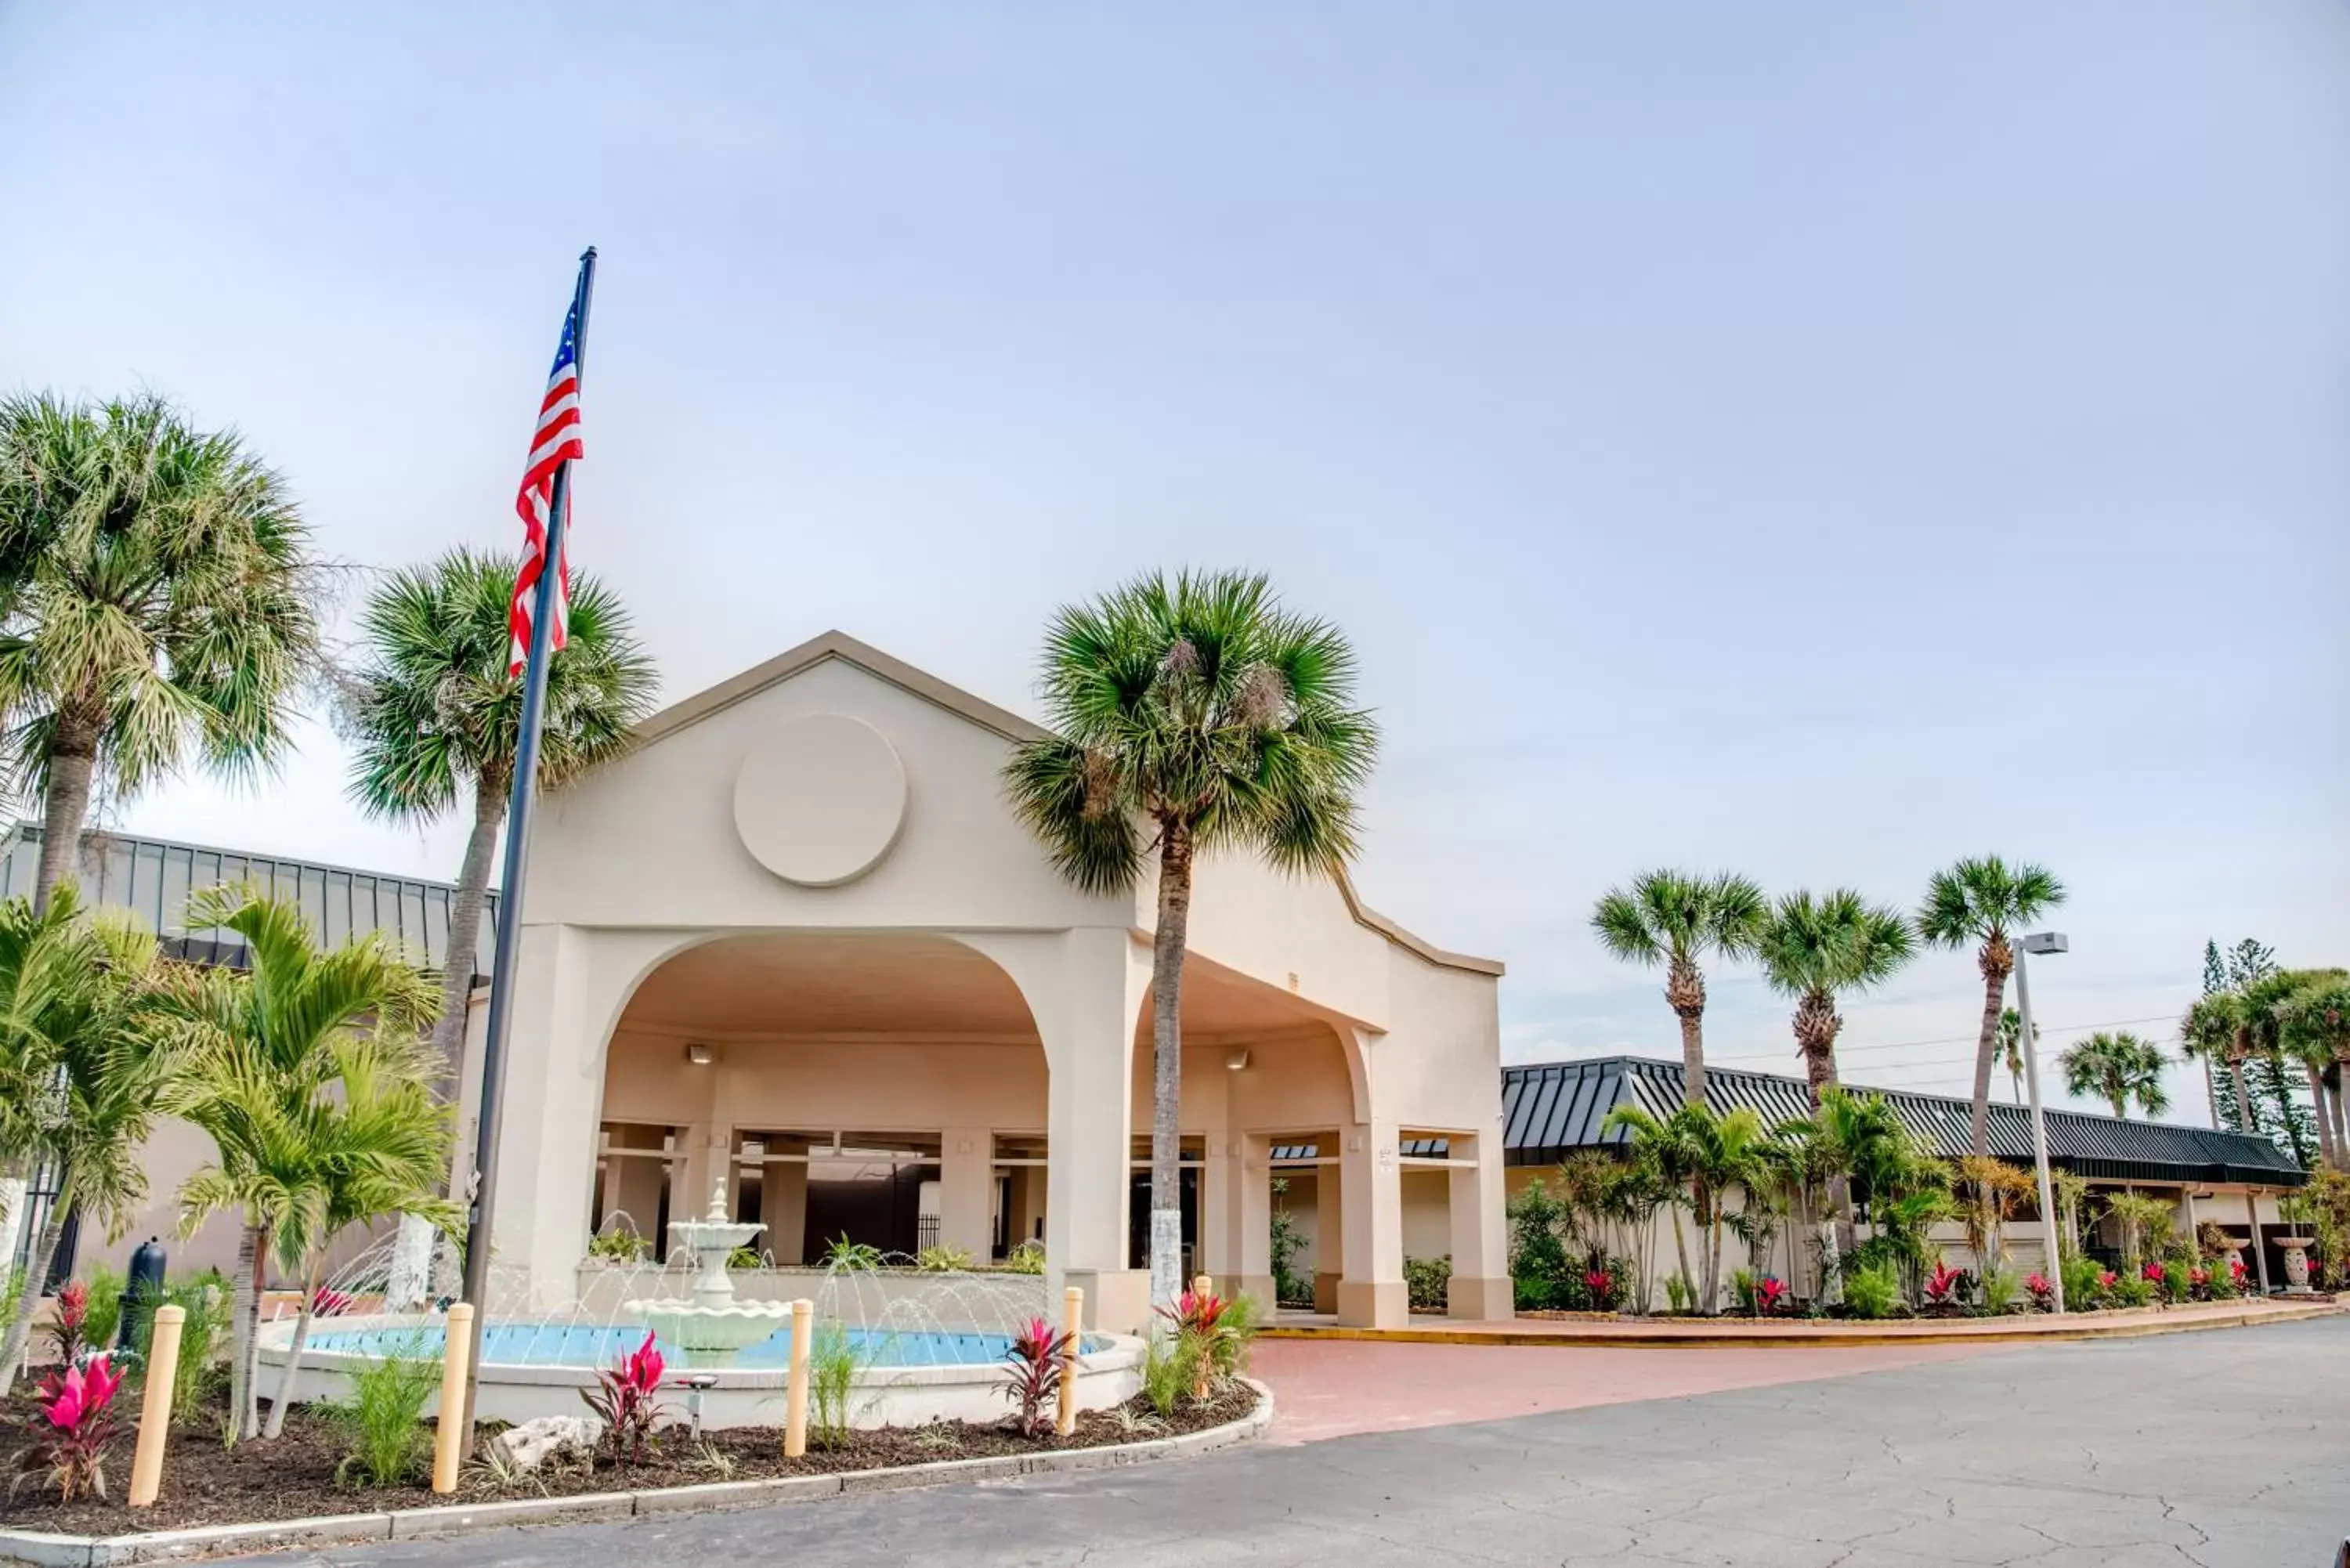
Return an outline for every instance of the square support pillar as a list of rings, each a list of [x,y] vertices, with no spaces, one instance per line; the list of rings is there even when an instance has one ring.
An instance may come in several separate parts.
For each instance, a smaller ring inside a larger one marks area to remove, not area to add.
[[[1199,1271],[1213,1276],[1221,1292],[1228,1293],[1238,1287],[1243,1270],[1238,1243],[1242,1226],[1241,1196],[1246,1181],[1240,1135],[1211,1130],[1204,1137],[1204,1162],[1201,1172]]]
[[[1336,1302],[1339,1322],[1348,1326],[1402,1327],[1409,1322],[1409,1299],[1402,1271],[1401,1203],[1398,1124],[1390,1120],[1352,1125],[1344,1131],[1342,1199],[1344,1210],[1344,1268]]]
[[[805,1262],[806,1243],[807,1164],[803,1160],[771,1159],[763,1167],[762,1213],[765,1228],[758,1242],[780,1267],[798,1266]],[[806,1146],[801,1142],[786,1152],[805,1154]]]
[[[1447,1313],[1451,1316],[1492,1321],[1513,1317],[1513,1284],[1509,1273],[1504,1223],[1504,1172],[1499,1137],[1451,1135],[1448,1140],[1452,1158],[1476,1159],[1474,1168],[1454,1168],[1448,1172],[1452,1270],[1447,1290]]]
[[[1250,1295],[1266,1314],[1275,1307],[1276,1289],[1271,1263],[1272,1172],[1270,1168],[1271,1140],[1258,1135],[1235,1135],[1231,1140],[1232,1154],[1227,1163],[1233,1181],[1235,1219],[1234,1254],[1229,1275],[1220,1271],[1219,1282],[1229,1280],[1227,1287]]]
[[[1316,1233],[1315,1239],[1314,1311],[1323,1314],[1336,1314],[1338,1310],[1338,1287],[1343,1277],[1345,1232],[1343,1192],[1344,1176],[1340,1164],[1325,1164],[1315,1168]],[[1317,1147],[1335,1158],[1343,1144],[1343,1135],[1326,1135]]]
[[[942,1130],[941,1147],[939,1244],[961,1250],[983,1263],[989,1256],[993,1233],[993,1131],[987,1128],[954,1127]]]

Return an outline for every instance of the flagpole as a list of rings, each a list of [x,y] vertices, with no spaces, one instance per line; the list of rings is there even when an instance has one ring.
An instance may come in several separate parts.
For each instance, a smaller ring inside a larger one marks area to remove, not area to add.
[[[473,1304],[471,1352],[465,1368],[461,1456],[473,1449],[475,1395],[487,1302],[502,1105],[530,831],[552,630],[563,569],[572,461],[566,460],[555,472],[536,596],[509,805],[491,983],[464,1246],[462,1300]],[[575,373],[584,385],[584,360],[597,254],[591,245],[582,255],[573,300]]]

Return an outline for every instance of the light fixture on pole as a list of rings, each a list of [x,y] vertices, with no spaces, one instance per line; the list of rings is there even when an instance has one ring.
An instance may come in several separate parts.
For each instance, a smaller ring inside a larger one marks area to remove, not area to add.
[[[2037,1072],[2037,1050],[2029,994],[2026,955],[2059,954],[2069,950],[2069,941],[2063,933],[2044,932],[2023,936],[2017,945],[2015,962],[2021,1048],[2025,1062],[2030,1097],[2039,1202],[2043,1224],[2044,1261],[2049,1272],[2055,1314],[2066,1313],[2057,1213],[2054,1202],[2045,1125]]]

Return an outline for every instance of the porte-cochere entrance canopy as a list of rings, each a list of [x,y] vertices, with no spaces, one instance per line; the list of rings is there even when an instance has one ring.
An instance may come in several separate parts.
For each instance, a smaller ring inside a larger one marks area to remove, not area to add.
[[[658,1240],[671,1210],[699,1210],[716,1183],[780,1264],[811,1257],[839,1235],[896,1251],[946,1245],[984,1261],[1041,1245],[1050,1274],[1084,1286],[1096,1325],[1130,1331],[1148,1314],[1135,1195],[1149,1147],[1150,890],[1092,897],[1062,883],[1003,802],[999,769],[1033,725],[838,634],[830,634],[649,720],[632,753],[547,799],[533,838],[504,1119],[495,1248],[542,1305],[567,1303],[591,1231],[623,1224]],[[1201,865],[1184,986],[1182,1112],[1188,1266],[1270,1300],[1271,1193],[1284,1173],[1313,1189],[1314,1271],[1321,1303],[1351,1323],[1402,1323],[1407,1192],[1416,1255],[1440,1243],[1452,1260],[1451,1312],[1506,1316],[1495,962],[1440,951],[1362,907],[1348,885],[1287,878],[1238,857]],[[478,1066],[467,1077],[467,1116],[479,1105]]]

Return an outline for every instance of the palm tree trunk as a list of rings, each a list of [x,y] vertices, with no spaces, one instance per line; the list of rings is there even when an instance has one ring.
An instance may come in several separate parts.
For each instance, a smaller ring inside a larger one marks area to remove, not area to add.
[[[2202,1067],[2206,1080],[2207,1096],[2212,1128],[2220,1130],[2216,1095],[2216,1085],[2210,1062],[2208,1056],[2202,1059]]]
[[[1149,1254],[1150,1291],[1153,1306],[1172,1307],[1180,1293],[1180,1103],[1181,1065],[1180,990],[1186,949],[1193,864],[1193,841],[1189,825],[1179,820],[1163,822],[1153,961],[1153,1119],[1151,1156]]]
[[[2239,1131],[2250,1135],[2256,1130],[2241,1055],[2231,1054],[2229,1063],[2230,1071],[2234,1090]]]
[[[494,849],[507,805],[505,788],[494,775],[486,774],[476,782],[475,814],[451,908],[443,966],[441,1008],[431,1036],[434,1054],[451,1073],[455,1073],[462,1053],[473,975],[478,969],[479,935]]]
[[[304,1296],[286,1358],[262,1435],[266,1438],[276,1438],[281,1434],[295,1389],[299,1360],[304,1350],[314,1314],[317,1292],[317,1266],[314,1263],[306,1281]]]
[[[2334,1127],[2322,1070],[2313,1062],[2303,1062],[2313,1097],[2313,1116],[2319,1137],[2321,1158],[2328,1168],[2341,1168],[2334,1137]]]
[[[1998,1053],[1998,1029],[2002,1010],[2006,971],[1991,961],[1988,944],[1982,964],[1985,984],[1985,1002],[1980,1027],[1978,1052],[1972,1096],[1970,1123],[1970,1148],[1978,1158],[1988,1156],[1988,1114],[1992,1070]]]
[[[1719,1221],[1715,1214],[1711,1192],[1700,1184],[1693,1183],[1693,1212],[1700,1230],[1700,1277],[1695,1282],[1699,1294],[1694,1305],[1700,1315],[1711,1315],[1717,1294],[1716,1253]]]
[[[1684,1103],[1701,1107],[1706,1102],[1705,1070],[1702,1038],[1702,1017],[1706,998],[1703,976],[1687,958],[1677,954],[1669,970],[1666,997],[1679,1019],[1684,1065]]]
[[[35,1241],[16,1320],[10,1324],[4,1345],[0,1345],[0,1397],[6,1397],[23,1363],[41,1294],[62,1239],[69,1204],[61,1200],[52,1204]]]
[[[45,911],[54,888],[61,879],[76,875],[82,828],[87,819],[99,740],[104,722],[61,710],[49,753],[44,805],[42,846],[33,894],[34,911]]]
[[[240,1227],[232,1293],[232,1340],[230,1404],[232,1431],[237,1438],[253,1436],[255,1403],[253,1385],[257,1360],[258,1291],[257,1274],[263,1245],[262,1228],[249,1223]]]
[[[1672,1214],[1679,1276],[1686,1285],[1693,1286],[1694,1282],[1690,1270],[1684,1229],[1682,1224],[1680,1207],[1677,1201],[1672,1205]]]

